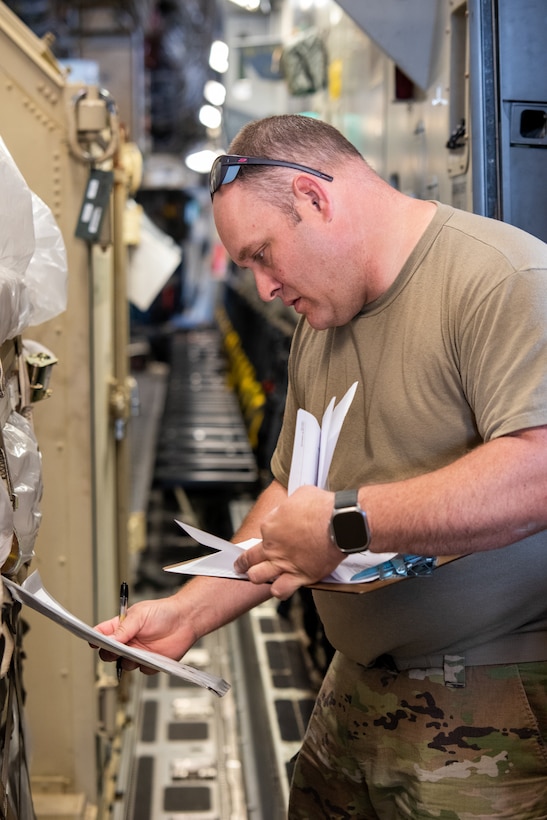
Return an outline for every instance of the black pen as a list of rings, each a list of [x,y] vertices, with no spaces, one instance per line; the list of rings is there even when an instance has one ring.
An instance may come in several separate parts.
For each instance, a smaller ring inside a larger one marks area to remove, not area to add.
[[[126,582],[122,582],[120,588],[119,622],[123,622],[127,614],[128,602],[128,585]],[[118,682],[120,682],[122,674],[122,659],[120,656],[116,662],[116,669]]]

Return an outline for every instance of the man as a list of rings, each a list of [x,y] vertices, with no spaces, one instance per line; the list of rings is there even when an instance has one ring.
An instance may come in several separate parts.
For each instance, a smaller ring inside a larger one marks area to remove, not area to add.
[[[252,270],[260,296],[267,302],[278,297],[302,316],[292,343],[286,413],[271,468],[275,479],[259,498],[236,537],[240,540],[261,535],[263,541],[238,559],[237,569],[248,574],[251,582],[196,578],[170,599],[135,604],[121,626],[115,618],[98,628],[130,644],[180,658],[197,639],[272,596],[282,599],[328,575],[351,550],[462,557],[436,568],[427,580],[405,580],[365,594],[314,591],[315,602],[336,655],[327,673],[295,768],[289,811],[290,818],[543,818],[547,817],[547,283],[547,248],[542,242],[510,226],[435,203],[408,198],[384,183],[340,133],[325,123],[301,116],[280,116],[246,125],[210,173],[214,215],[221,240],[236,264]],[[304,486],[287,497],[287,485],[297,409],[302,406],[320,419],[332,395],[340,398],[356,379],[359,385],[342,429],[329,474],[330,491]]]

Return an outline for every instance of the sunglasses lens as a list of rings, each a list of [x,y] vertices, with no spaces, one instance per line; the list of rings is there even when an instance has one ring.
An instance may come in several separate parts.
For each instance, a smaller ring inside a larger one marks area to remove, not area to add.
[[[223,166],[223,170],[221,182],[220,184],[227,184],[232,182],[236,177],[242,165],[232,165],[230,166]]]
[[[217,158],[214,162],[210,174],[210,181],[209,183],[211,196],[213,196],[223,184],[227,184],[233,181],[237,175],[240,169],[241,165],[230,165],[222,163],[221,158]]]

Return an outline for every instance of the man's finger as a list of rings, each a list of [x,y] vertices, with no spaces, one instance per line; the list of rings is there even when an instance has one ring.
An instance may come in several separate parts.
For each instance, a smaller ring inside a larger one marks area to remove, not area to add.
[[[281,575],[272,583],[271,588],[272,595],[279,600],[286,600],[298,590],[302,585],[295,576],[286,573]]]
[[[100,648],[99,653],[100,659],[106,662],[112,662],[117,660],[120,656],[106,649]]]
[[[249,566],[249,560],[246,552],[243,552],[236,560],[233,566],[236,573],[242,574],[246,574],[248,570]]]
[[[268,583],[276,579],[279,574],[279,570],[271,561],[264,561],[251,567],[250,567],[247,573],[250,580],[255,584]]]
[[[262,543],[260,543],[243,551],[239,556],[234,563],[234,570],[240,574],[245,574],[251,566],[256,565],[265,560],[265,555]]]

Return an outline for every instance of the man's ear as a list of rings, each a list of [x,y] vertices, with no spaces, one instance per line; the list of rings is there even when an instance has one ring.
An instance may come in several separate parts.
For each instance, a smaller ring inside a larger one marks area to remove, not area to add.
[[[333,205],[331,197],[331,192],[328,191],[325,184],[318,178],[303,173],[297,175],[294,179],[293,186],[297,204],[303,207],[310,206],[317,212],[321,214],[329,220],[331,219]]]

